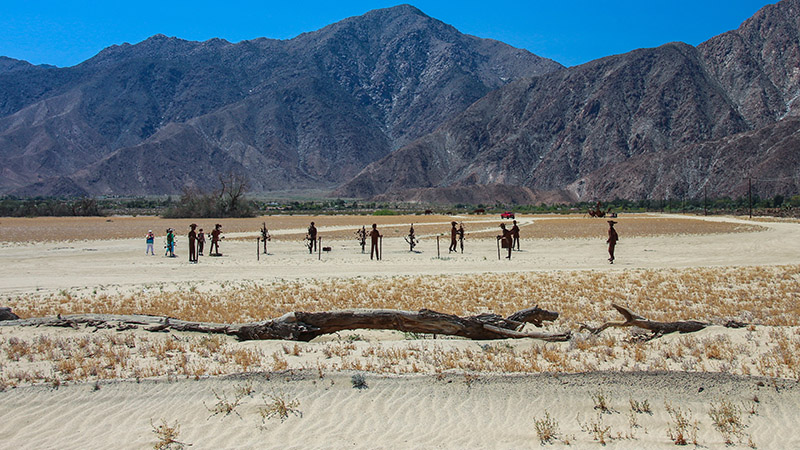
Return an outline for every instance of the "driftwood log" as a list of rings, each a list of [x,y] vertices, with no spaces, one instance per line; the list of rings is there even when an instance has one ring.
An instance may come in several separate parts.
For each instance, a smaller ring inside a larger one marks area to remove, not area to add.
[[[185,321],[166,317],[143,315],[114,315],[86,314],[15,320],[0,322],[0,326],[40,326],[73,327],[83,325],[98,328],[111,328],[121,330],[141,327],[147,331],[156,332],[169,330],[231,335],[241,340],[282,340],[309,341],[318,336],[345,330],[368,329],[396,330],[406,332],[451,335],[480,340],[515,338],[532,338],[550,341],[565,341],[570,339],[570,332],[556,333],[522,332],[525,322],[540,326],[542,322],[555,320],[559,314],[535,307],[520,311],[506,318],[490,313],[464,317],[423,309],[417,312],[396,310],[358,310],[323,312],[292,312],[275,319],[243,324],[223,324]]]
[[[688,333],[699,331],[711,325],[708,323],[690,320],[686,321],[664,322],[652,321],[636,314],[626,307],[613,304],[611,305],[625,318],[625,322],[608,322],[598,327],[592,327],[585,324],[581,324],[580,331],[587,330],[594,334],[598,334],[609,327],[638,327],[653,332],[652,338],[675,332]]]

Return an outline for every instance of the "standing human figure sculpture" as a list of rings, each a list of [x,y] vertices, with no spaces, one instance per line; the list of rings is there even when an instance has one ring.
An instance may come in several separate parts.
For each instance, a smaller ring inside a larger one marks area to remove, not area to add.
[[[309,240],[308,246],[310,254],[312,254],[316,251],[317,247],[317,229],[314,222],[311,222],[308,231],[307,236]]]
[[[223,238],[221,237],[222,231],[221,232],[222,224],[215,224],[215,228],[211,233],[211,244],[209,252],[210,256],[221,256],[219,249],[219,241]]]
[[[267,255],[267,241],[271,240],[271,237],[266,226],[265,222],[262,222],[261,235],[261,239],[263,242],[263,253]]]
[[[206,240],[205,238],[205,234],[202,228],[200,228],[197,237],[198,256],[203,256],[204,245]]]
[[[412,223],[410,227],[409,233],[406,239],[407,243],[409,243],[410,249],[409,251],[412,252],[414,251],[414,248],[418,242],[415,235],[415,231]]]
[[[512,250],[515,246],[517,251],[521,250],[520,249],[519,237],[520,235],[520,229],[518,225],[516,220],[513,220],[513,225],[510,231],[512,235],[513,240],[512,243]]]
[[[175,257],[174,251],[175,245],[174,234],[172,228],[168,228],[166,231],[166,247],[165,256]]]
[[[375,255],[379,261],[381,258],[379,246],[379,241],[382,236],[377,229],[377,225],[372,223],[372,229],[369,234],[371,239],[371,252],[370,259],[372,260]]]
[[[502,235],[498,235],[497,238],[500,242],[502,248],[507,249],[508,253],[506,259],[511,259],[512,246],[513,242],[513,237],[510,230],[507,229],[504,223],[501,223],[500,227],[501,229]]]
[[[610,264],[614,264],[615,257],[614,253],[616,244],[619,239],[617,232],[614,228],[614,226],[617,222],[609,219],[608,240],[607,238],[609,258],[608,260]]]
[[[148,232],[146,236],[146,255],[149,254],[154,257],[154,238],[155,240],[154,234],[152,230],[148,230]]]
[[[189,253],[189,263],[197,263],[198,261],[196,245],[197,238],[197,234],[195,230],[197,227],[197,225],[193,223],[190,226],[190,230],[188,234],[188,238],[189,244],[188,243]]]
[[[175,231],[171,228],[167,228],[167,253],[171,259],[175,257]]]
[[[453,221],[451,222],[450,239],[449,253],[451,253],[457,251],[457,236],[458,238],[457,222]]]
[[[460,223],[457,231],[459,240],[461,253],[463,254],[464,248],[464,243],[465,231],[463,225],[463,223]]]
[[[365,227],[363,224],[361,229],[356,231],[357,239],[358,239],[361,246],[362,254],[365,253],[366,240],[367,234]]]

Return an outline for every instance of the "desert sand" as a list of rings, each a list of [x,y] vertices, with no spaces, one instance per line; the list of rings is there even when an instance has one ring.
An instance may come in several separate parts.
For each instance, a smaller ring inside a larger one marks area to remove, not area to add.
[[[0,430],[4,448],[151,448],[161,439],[154,431],[162,424],[180,427],[177,440],[198,448],[529,448],[541,445],[537,427],[548,417],[558,430],[551,445],[560,448],[598,447],[603,439],[609,448],[671,448],[683,417],[687,440],[709,448],[726,448],[725,437],[738,447],[798,448],[800,345],[797,306],[800,295],[800,226],[797,222],[669,215],[630,215],[618,219],[617,263],[606,262],[605,220],[552,216],[517,217],[522,229],[522,251],[498,261],[495,235],[499,219],[462,216],[468,232],[464,253],[448,254],[449,236],[441,236],[438,258],[435,235],[448,232],[450,217],[427,217],[414,224],[421,241],[413,254],[403,239],[410,217],[380,217],[385,252],[381,261],[370,261],[355,241],[355,224],[371,224],[373,217],[323,218],[298,217],[268,225],[275,239],[268,243],[269,254],[256,256],[256,237],[262,218],[233,225],[220,246],[224,257],[201,257],[199,264],[188,264],[183,228],[190,222],[143,218],[96,219],[92,240],[83,240],[80,220],[70,224],[74,231],[60,235],[50,232],[66,222],[52,219],[0,219],[1,303],[27,316],[92,311],[167,314],[170,310],[190,320],[215,320],[214,302],[230,313],[228,320],[262,320],[288,309],[354,307],[429,307],[459,314],[493,311],[506,314],[536,302],[563,315],[544,329],[573,331],[571,342],[547,343],[528,339],[479,342],[396,332],[355,330],[300,343],[276,341],[238,342],[230,338],[177,333],[0,326]],[[579,330],[579,323],[618,320],[609,303],[623,302],[658,320],[697,319],[715,324],[701,332],[644,341],[635,329],[611,329],[596,337]],[[157,256],[144,256],[144,231],[178,228],[178,258],[165,258],[157,238]],[[328,253],[310,255],[300,239],[309,220],[315,220]],[[710,413],[723,407],[743,425],[727,437],[718,430]],[[278,399],[291,406],[287,417],[265,417]],[[749,327],[733,329],[720,326],[726,318],[749,322]],[[650,412],[635,412],[630,401],[648,402]],[[607,412],[597,408],[600,396],[607,401]],[[195,221],[208,230],[215,221]]]

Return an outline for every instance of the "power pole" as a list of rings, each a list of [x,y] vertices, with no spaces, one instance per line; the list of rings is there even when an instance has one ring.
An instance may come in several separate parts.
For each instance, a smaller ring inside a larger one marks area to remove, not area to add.
[[[748,193],[749,213],[749,218],[752,218],[752,181],[751,177],[748,177]]]
[[[704,184],[704,215],[708,216],[707,199],[707,185]]]

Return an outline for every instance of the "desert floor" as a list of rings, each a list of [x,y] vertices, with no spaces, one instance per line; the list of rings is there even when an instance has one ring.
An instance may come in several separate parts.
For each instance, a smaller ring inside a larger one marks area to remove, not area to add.
[[[556,429],[554,447],[599,447],[601,439],[611,448],[670,448],[680,436],[707,448],[724,448],[726,439],[734,445],[767,448],[798,448],[800,357],[800,225],[797,221],[646,214],[617,218],[620,238],[613,266],[606,259],[606,221],[575,216],[519,216],[523,250],[498,261],[496,236],[500,220],[484,216],[288,216],[230,220],[195,220],[207,232],[219,221],[225,232],[221,257],[202,256],[198,265],[187,262],[188,221],[145,217],[0,219],[0,306],[9,306],[22,318],[83,312],[166,315],[188,320],[231,323],[264,320],[292,311],[361,308],[431,309],[463,315],[493,312],[504,315],[537,304],[562,315],[544,331],[571,331],[570,342],[547,343],[530,339],[479,342],[397,332],[352,330],[302,343],[270,341],[238,342],[229,337],[84,328],[70,329],[0,326],[0,430],[5,448],[148,448],[167,438],[155,432],[163,425],[180,428],[176,439],[198,448],[527,448],[539,446],[543,431]],[[651,339],[637,329],[610,329],[595,337],[580,326],[620,320],[610,303],[620,303],[653,320],[701,320],[713,325],[697,333]],[[371,261],[354,238],[356,228],[376,222],[384,236],[382,261]],[[464,253],[448,253],[450,220],[463,222],[468,232]],[[329,252],[310,254],[301,237],[313,219]],[[177,258],[163,257],[163,229],[178,229]],[[264,255],[256,240],[262,221],[273,236]],[[146,230],[157,232],[156,256],[144,256]],[[403,238],[412,222],[421,241],[412,253]],[[723,327],[729,319],[749,324],[743,328]]]

